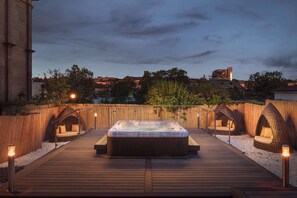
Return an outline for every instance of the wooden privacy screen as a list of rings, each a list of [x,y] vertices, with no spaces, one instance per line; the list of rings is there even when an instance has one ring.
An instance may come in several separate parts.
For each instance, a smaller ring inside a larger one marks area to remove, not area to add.
[[[196,106],[185,109],[180,108],[176,113],[169,112],[164,108],[161,109],[150,105],[138,105],[106,104],[96,104],[91,108],[80,112],[80,116],[85,121],[87,129],[93,128],[95,120],[94,113],[97,112],[96,124],[98,128],[109,128],[118,120],[136,119],[137,120],[157,120],[176,119],[184,128],[198,128],[198,114],[199,116],[199,126],[204,129],[212,123],[214,118],[213,113],[207,113],[202,110],[205,106]],[[62,106],[60,107],[54,107],[50,108],[46,107],[39,108],[33,112],[37,113],[27,116],[0,116],[0,163],[7,160],[7,145],[12,143],[16,144],[16,157],[23,155],[40,148],[43,140],[48,138],[49,124],[66,106]],[[297,149],[297,102],[267,100],[266,104],[271,103],[278,109],[285,121],[288,128],[291,144]],[[231,110],[236,110],[244,115],[245,128],[246,132],[255,137],[256,127],[261,114],[266,105],[260,105],[245,103],[246,104],[228,105]],[[72,109],[83,108],[91,105],[89,104],[81,104],[72,106]]]

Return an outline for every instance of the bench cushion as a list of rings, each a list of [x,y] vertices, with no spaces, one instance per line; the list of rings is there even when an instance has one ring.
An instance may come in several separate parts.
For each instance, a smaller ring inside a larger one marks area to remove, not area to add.
[[[268,139],[267,137],[255,136],[254,139],[255,141],[267,144],[270,144],[272,141],[273,140],[269,137]]]
[[[232,120],[228,120],[227,123],[228,128],[230,124],[231,129],[233,126],[234,128],[234,122]]]
[[[72,124],[72,126],[71,130],[75,132],[78,132],[79,129],[78,124]]]
[[[65,125],[61,125],[60,127],[59,125],[60,130],[60,134],[66,133],[66,126]]]
[[[216,120],[216,125],[217,127],[221,127],[222,125],[222,120]]]
[[[57,134],[57,137],[66,137],[77,136],[78,134],[78,132],[68,131],[68,132]]]
[[[229,130],[229,126],[219,126],[221,127],[216,126],[216,128],[216,130],[220,131],[224,131],[228,132]],[[208,128],[212,130],[214,130],[215,128],[214,126],[209,126]],[[234,127],[230,127],[230,131],[233,131],[235,128]]]

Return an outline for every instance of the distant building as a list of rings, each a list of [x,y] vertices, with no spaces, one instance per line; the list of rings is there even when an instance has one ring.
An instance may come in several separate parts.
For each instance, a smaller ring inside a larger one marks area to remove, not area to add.
[[[1,0],[0,3],[0,64],[0,102],[12,102],[20,96],[22,96],[29,101],[31,99],[32,77],[32,52],[34,52],[32,49],[32,0]]]
[[[219,87],[223,89],[231,89],[235,88],[240,89],[246,89],[243,86],[243,85],[242,81],[241,81],[234,79],[232,81],[226,80],[216,80],[210,79],[209,82],[217,87]]]
[[[289,86],[297,85],[297,81],[291,81],[293,82],[289,82],[288,85]]]
[[[119,80],[118,78],[110,77],[97,77],[95,80],[96,84],[101,85],[103,85],[108,86],[113,84]]]
[[[110,77],[97,77],[95,80],[95,91],[98,92],[103,91],[110,90],[113,85],[114,84],[120,80],[118,78]]]
[[[219,69],[215,70],[212,72],[212,76],[211,80],[227,80],[232,81],[233,77],[233,74],[232,67],[228,67],[227,69]]]
[[[281,88],[274,90],[274,99],[277,100],[282,100],[293,101],[297,101],[297,85],[291,85],[293,86],[289,86]]]
[[[140,82],[142,78],[143,77],[135,77],[131,76],[127,76],[122,79],[124,80],[130,80],[134,82],[136,88],[140,88],[141,86]]]
[[[228,67],[227,69],[218,69],[213,71],[212,74],[211,79],[210,77],[209,82],[217,87],[219,87],[223,89],[235,88],[240,89],[245,89],[245,85],[244,81],[233,79],[233,71],[232,67]]]

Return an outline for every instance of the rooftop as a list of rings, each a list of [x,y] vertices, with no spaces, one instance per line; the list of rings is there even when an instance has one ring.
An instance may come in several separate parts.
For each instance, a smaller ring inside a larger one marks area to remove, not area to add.
[[[105,129],[93,130],[88,133],[38,160],[29,166],[17,175],[16,184],[19,196],[90,196],[159,196],[163,195],[172,196],[194,196],[231,197],[231,187],[243,187],[247,186],[250,188],[256,187],[277,188],[281,187],[281,180],[274,175],[245,156],[237,150],[205,132],[196,130],[189,130],[192,137],[201,144],[203,149],[199,151],[199,155],[183,159],[177,158],[108,158],[97,156],[93,148],[94,143],[106,133]],[[5,185],[0,191],[0,196],[8,196]]]
[[[297,85],[293,85],[293,86],[282,87],[274,90],[275,91],[297,91]]]

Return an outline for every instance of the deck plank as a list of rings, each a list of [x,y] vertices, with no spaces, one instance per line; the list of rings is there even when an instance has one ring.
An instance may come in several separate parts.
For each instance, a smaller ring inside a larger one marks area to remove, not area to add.
[[[47,156],[45,161],[36,162],[37,165],[28,168],[16,178],[16,186],[20,196],[41,196],[45,195],[52,196],[139,196],[160,196],[164,195],[171,196],[220,196],[231,197],[231,188],[264,187],[274,188],[281,186],[281,180],[224,143],[204,132],[194,130],[190,130],[191,137],[199,144],[200,150],[197,155],[184,159],[168,158],[164,159],[160,158],[143,159],[139,158],[108,159],[97,155],[93,145],[105,134],[106,130],[92,131],[73,141],[51,156]],[[5,196],[9,195],[4,186],[0,191],[0,196]]]

